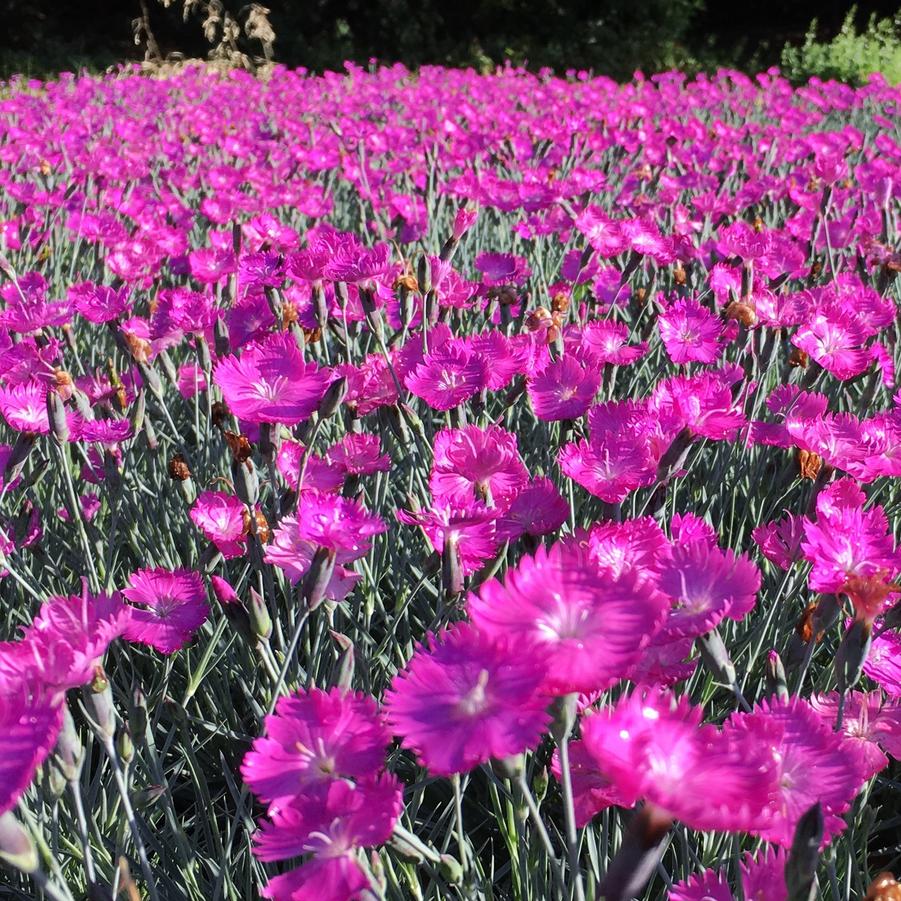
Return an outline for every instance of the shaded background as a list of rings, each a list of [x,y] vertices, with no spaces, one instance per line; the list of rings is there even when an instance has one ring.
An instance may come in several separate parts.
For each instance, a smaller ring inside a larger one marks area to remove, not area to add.
[[[723,65],[755,70],[777,63],[785,42],[800,42],[814,16],[824,37],[835,35],[851,5],[847,0],[749,0],[743,3],[706,0],[419,0],[266,0],[276,37],[275,59],[288,65],[314,69],[339,68],[344,60],[402,62],[412,67],[429,63],[487,67],[506,58],[535,67],[586,68],[618,78],[628,78],[637,67],[648,72],[677,65],[690,71]],[[98,71],[122,61],[143,59],[143,48],[134,46],[131,21],[141,14],[141,0],[0,0],[0,76],[18,72],[40,75],[85,67]],[[197,16],[184,23],[179,0],[166,9],[156,0],[145,0],[153,32],[164,55],[176,51],[203,58],[208,51]],[[899,1],[883,2],[857,2],[857,22],[863,26],[871,14],[893,15]],[[245,6],[243,0],[224,0],[226,8],[237,14]]]

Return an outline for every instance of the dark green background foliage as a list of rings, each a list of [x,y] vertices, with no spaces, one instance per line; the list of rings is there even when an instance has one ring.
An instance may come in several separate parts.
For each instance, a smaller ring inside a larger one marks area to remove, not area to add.
[[[586,68],[618,78],[628,78],[637,67],[649,72],[677,65],[689,71],[723,65],[757,69],[777,63],[786,41],[800,43],[812,19],[817,17],[820,34],[827,39],[838,31],[850,5],[848,0],[755,0],[743,3],[718,0],[414,0],[265,0],[276,35],[276,60],[313,69],[339,68],[343,60],[403,62],[412,67],[429,63],[486,67],[506,58],[537,68],[548,65],[559,71]],[[144,51],[131,38],[131,21],[141,12],[141,0],[0,0],[0,75],[20,71],[35,75],[84,66],[98,70],[127,59],[141,59]],[[176,51],[202,57],[207,51],[197,18],[183,23],[179,0],[166,9],[156,0],[146,0],[152,28],[164,54]],[[890,17],[898,8],[898,0],[857,3],[857,21],[862,29],[872,13]],[[245,5],[244,0],[225,0],[225,6],[237,15]]]

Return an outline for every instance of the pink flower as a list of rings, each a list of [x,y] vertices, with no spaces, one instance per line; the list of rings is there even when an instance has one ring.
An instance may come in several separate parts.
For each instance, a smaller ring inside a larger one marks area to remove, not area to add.
[[[370,883],[354,856],[355,849],[372,847],[384,843],[390,838],[403,806],[401,787],[393,776],[387,774],[379,778],[351,783],[341,779],[329,780],[314,791],[297,796],[291,803],[272,812],[272,819],[264,823],[255,837],[255,855],[264,861],[284,860],[307,854],[313,855],[298,868],[271,879],[262,895],[280,901],[351,901]]]
[[[869,366],[870,358],[864,344],[866,337],[863,331],[845,315],[831,311],[815,313],[808,323],[800,327],[791,340],[794,345],[809,354],[811,358],[840,380],[847,380],[861,373]]]
[[[454,240],[459,241],[463,236],[475,223],[479,215],[479,208],[461,207],[456,213],[454,218],[452,234]]]
[[[871,777],[888,765],[888,760],[883,751],[897,759],[901,758],[901,704],[893,701],[883,702],[879,691],[866,693],[858,691],[852,691],[846,695],[843,711],[842,730],[845,736],[857,745],[867,763],[867,778]],[[833,728],[837,720],[839,693],[834,692],[827,694],[813,695],[809,703],[829,728]]]
[[[47,434],[50,430],[47,408],[47,385],[31,381],[19,385],[0,387],[0,412],[10,427],[20,432],[36,434]]]
[[[490,253],[484,252],[477,255],[474,262],[475,268],[482,273],[484,284],[490,286],[513,284],[522,284],[531,274],[531,270],[525,258],[507,253]]]
[[[317,546],[304,537],[304,531],[295,517],[286,516],[281,521],[265,551],[265,561],[283,569],[291,582],[295,584],[304,578],[311,567]],[[359,574],[336,564],[323,596],[331,600],[340,601],[346,597],[360,578]]]
[[[641,357],[647,350],[647,344],[629,345],[629,329],[625,324],[611,320],[596,320],[587,324],[581,334],[581,347],[597,360],[599,364],[610,364],[620,366],[629,365]]]
[[[89,683],[111,642],[125,633],[129,626],[131,611],[118,592],[111,594],[102,593],[95,595],[88,591],[85,582],[80,595],[54,596],[43,604],[19,644],[16,666],[21,671],[25,668],[45,685],[62,691]]]
[[[384,699],[388,721],[395,733],[401,736],[403,745],[416,753],[423,766],[436,776],[467,772],[490,759],[504,759],[534,747],[548,723],[547,696],[540,690],[545,677],[545,661],[539,649],[507,636],[495,640],[467,624],[458,624],[418,648],[405,670],[396,676]]]
[[[111,321],[119,317],[129,309],[127,288],[123,287],[116,289],[107,286],[97,285],[91,282],[84,282],[70,287],[67,296],[69,301],[74,303],[74,307],[84,318],[93,323],[103,323]]]
[[[702,306],[697,300],[686,298],[675,302],[663,313],[658,316],[657,325],[661,339],[672,362],[682,364],[693,362],[712,363],[716,361],[720,354],[719,338],[722,330],[720,322],[707,308]]]
[[[738,557],[730,550],[724,551],[700,542],[684,545],[674,545],[670,558],[662,566],[658,583],[661,590],[673,599],[675,607],[666,624],[667,634],[680,636],[701,635],[711,630],[725,617],[740,620],[753,608],[761,583],[760,570],[746,557]]]
[[[11,810],[32,781],[37,770],[54,746],[62,724],[62,707],[52,699],[50,694],[23,681],[4,679],[0,683],[0,815]]]
[[[208,491],[200,494],[189,513],[192,522],[216,547],[226,560],[243,555],[246,550],[245,519],[246,507],[238,498],[225,492],[215,491]]]
[[[398,509],[396,516],[401,523],[420,527],[435,551],[441,556],[450,548],[459,555],[463,574],[467,575],[479,570],[485,561],[495,556],[498,549],[498,540],[496,530],[498,511],[487,507],[483,502],[474,501],[464,505],[453,505],[446,502],[436,502],[429,510],[413,512]]]
[[[343,472],[356,475],[367,475],[377,472],[388,472],[391,468],[391,461],[387,454],[382,454],[379,435],[350,432],[326,452],[326,460]]]
[[[539,536],[552,533],[562,526],[569,516],[570,507],[551,480],[545,477],[537,477],[516,495],[503,515],[497,522],[497,537],[499,541],[513,541],[525,534]]]
[[[648,401],[648,415],[655,417],[671,437],[686,427],[695,435],[715,440],[732,440],[738,429],[747,423],[738,403],[733,397],[730,386],[737,379],[733,373],[708,370],[696,376],[688,377],[681,376],[658,383]]]
[[[182,397],[188,400],[200,393],[209,389],[205,372],[198,365],[189,364],[180,366],[178,370],[178,390]]]
[[[571,352],[558,360],[550,362],[538,373],[528,380],[528,393],[535,415],[540,419],[550,421],[576,419],[588,410],[600,386],[602,370],[588,354],[583,359]]]
[[[569,748],[570,768],[573,790],[573,795],[577,825],[581,828],[588,824],[597,813],[612,806],[631,807],[634,801],[622,798],[617,792],[615,785],[601,773],[583,741],[571,741]],[[552,756],[551,771],[559,783],[562,779],[562,771],[559,759],[559,752],[556,748]]]
[[[467,609],[474,624],[482,631],[497,638],[506,636],[542,647],[550,662],[545,684],[547,692],[558,694],[604,690],[626,676],[666,614],[669,600],[631,572],[602,580],[587,554],[572,546],[559,543],[549,551],[539,548],[534,557],[523,557],[516,568],[508,571],[503,584],[493,579],[467,600]]]
[[[344,483],[345,474],[338,465],[314,454],[308,454],[303,474],[303,484],[300,483],[301,470],[304,465],[303,460],[306,449],[296,441],[284,440],[279,449],[276,459],[276,467],[291,488],[296,491],[338,492]]]
[[[757,526],[752,532],[752,537],[758,545],[763,556],[784,570],[789,570],[796,559],[800,556],[801,544],[804,533],[804,518],[790,513],[780,520]]]
[[[776,766],[775,777],[768,791],[768,805],[771,821],[760,827],[748,831],[784,847],[790,847],[798,820],[817,800],[822,804],[825,821],[824,839],[828,841],[844,829],[845,823],[841,816],[848,808],[868,776],[866,760],[854,743],[832,731],[807,701],[798,696],[787,699],[763,701],[750,713],[736,713],[728,720],[723,730],[745,748],[766,748]]]
[[[584,718],[582,725],[583,739],[599,770],[610,779],[623,800],[632,803],[641,798],[694,829],[724,831],[745,830],[760,821],[773,776],[773,767],[764,753],[709,725],[700,726],[701,710],[693,707],[684,699],[677,702],[664,691],[639,691],[619,700],[614,706]]]
[[[884,632],[873,639],[869,654],[863,665],[863,672],[883,689],[885,693],[894,698],[901,698],[901,636],[898,632],[889,630]]]
[[[486,366],[482,359],[465,347],[452,345],[439,348],[432,352],[405,377],[404,383],[413,394],[422,399],[432,408],[441,411],[452,409],[483,388],[486,380]]]
[[[279,699],[274,714],[266,717],[264,724],[267,736],[255,739],[251,750],[245,755],[241,770],[243,778],[252,791],[273,808],[284,806],[296,797],[315,789],[326,781],[340,779],[363,779],[374,774],[383,767],[385,750],[389,737],[379,719],[377,707],[371,697],[334,688],[327,692],[313,687]]]
[[[787,901],[788,895],[784,874],[787,861],[787,854],[784,848],[775,848],[768,846],[754,858],[750,853],[744,854],[740,865],[742,889],[742,897],[751,901]],[[706,870],[701,874],[674,885],[669,895],[669,901],[733,901],[734,897],[724,871]]]
[[[670,545],[660,526],[653,517],[647,516],[620,522],[606,522],[593,526],[588,536],[588,548],[593,560],[601,570],[615,578],[628,571],[632,571],[651,580],[656,585],[660,567],[669,555]]]
[[[358,501],[335,495],[311,492],[302,496],[299,503],[298,516],[294,521],[299,538],[308,541],[315,547],[324,547],[334,552],[337,562],[343,564],[357,559],[369,553],[373,537],[384,532],[387,527],[381,518],[366,511]],[[283,528],[288,520],[282,520]]]
[[[129,641],[149,645],[165,655],[172,654],[186,644],[207,619],[209,611],[202,579],[199,573],[181,569],[173,571],[158,568],[137,570],[130,578],[130,586],[121,592],[134,606],[123,636]]]
[[[801,546],[805,557],[813,563],[809,578],[810,587],[816,591],[829,592],[841,592],[850,577],[869,577],[885,574],[891,575],[899,569],[899,561],[885,512],[880,505],[864,511],[865,496],[850,479],[843,479],[831,485],[817,497],[817,522],[805,519],[803,526],[805,538]]]
[[[610,403],[593,407],[589,414],[589,438],[564,446],[558,455],[562,471],[592,494],[609,503],[620,503],[637,488],[652,484],[656,478],[657,464],[650,446],[650,425],[645,410],[633,401],[617,404]]]
[[[434,440],[434,456],[429,486],[437,501],[461,505],[480,500],[504,510],[528,481],[528,473],[519,455],[516,436],[497,426],[491,425],[484,429],[472,425],[459,429],[445,429],[438,432]]]
[[[274,334],[244,350],[240,357],[230,356],[221,360],[214,371],[214,381],[222,390],[224,399],[232,413],[240,419],[252,422],[279,422],[291,425],[304,421],[316,410],[327,387],[328,374],[313,363],[306,363],[291,334]]]

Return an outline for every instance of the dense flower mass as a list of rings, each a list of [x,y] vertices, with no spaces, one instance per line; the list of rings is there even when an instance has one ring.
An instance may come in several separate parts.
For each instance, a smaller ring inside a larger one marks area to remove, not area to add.
[[[583,73],[348,67],[319,75],[269,65],[258,75],[217,65],[9,81],[0,93],[0,857],[15,897],[275,898],[279,901],[473,897],[786,901],[811,885],[872,900],[897,884],[873,867],[897,864],[898,757],[901,753],[901,392],[896,392],[901,216],[900,90],[877,77],[858,87],[816,80],[794,87],[777,73],[638,74],[626,85]],[[208,6],[227,46],[236,24]],[[246,6],[250,41],[262,7]]]

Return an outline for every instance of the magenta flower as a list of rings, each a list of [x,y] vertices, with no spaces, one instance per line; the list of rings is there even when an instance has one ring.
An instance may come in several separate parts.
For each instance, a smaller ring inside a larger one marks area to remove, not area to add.
[[[397,511],[397,519],[407,525],[415,525],[421,528],[434,549],[440,556],[449,548],[459,554],[463,574],[467,575],[479,570],[485,561],[494,557],[498,549],[497,526],[498,512],[477,500],[464,505],[453,505],[446,502],[436,502],[431,509],[414,513],[402,510]]]
[[[570,514],[570,507],[551,480],[545,477],[537,477],[516,495],[505,512],[497,521],[496,532],[499,541],[513,541],[525,534],[537,536],[553,533],[565,523]]]
[[[264,724],[267,737],[257,738],[244,758],[241,769],[243,778],[252,791],[273,808],[285,806],[295,798],[314,790],[325,781],[340,779],[363,779],[376,773],[384,764],[384,754],[389,738],[379,718],[377,707],[371,697],[334,688],[327,692],[315,688],[280,698],[273,714],[266,717]]]
[[[129,626],[131,611],[118,592],[111,594],[91,594],[83,582],[82,593],[78,595],[52,597],[42,605],[37,615],[25,632],[14,659],[16,668],[33,673],[34,677],[48,687],[54,687],[62,691],[87,684],[93,679],[95,672],[111,642],[125,633]]]
[[[587,411],[594,399],[600,385],[602,370],[587,353],[582,360],[577,354],[570,353],[558,360],[550,362],[538,373],[528,379],[528,393],[535,415],[540,419],[550,421],[576,419]]]
[[[225,559],[241,556],[246,552],[245,516],[246,507],[238,498],[225,492],[215,491],[208,491],[200,494],[189,513],[192,522],[216,547]]]
[[[787,901],[788,895],[784,874],[787,861],[787,853],[784,848],[768,846],[754,857],[749,853],[743,855],[740,865],[742,892],[741,896],[749,901]],[[725,871],[706,870],[701,874],[674,885],[669,895],[669,901],[734,901],[734,896],[729,886]]]
[[[631,401],[617,404],[609,403],[593,407],[589,413],[589,439],[563,446],[558,458],[563,472],[594,495],[609,503],[620,503],[637,488],[652,484],[656,478],[657,462],[650,445],[651,427],[644,407]]]
[[[439,348],[432,352],[405,377],[404,382],[408,389],[434,409],[442,411],[454,408],[484,387],[486,379],[486,367],[483,359],[465,347],[452,345]]]
[[[316,410],[326,389],[328,380],[327,372],[312,363],[306,363],[292,335],[283,333],[272,335],[244,350],[240,357],[232,356],[223,358],[214,371],[214,381],[222,390],[224,399],[232,413],[240,419],[250,422],[279,422],[291,425],[304,421]]]
[[[434,456],[429,486],[437,502],[446,502],[463,506],[475,500],[482,500],[505,511],[511,501],[528,482],[528,473],[519,454],[516,436],[497,426],[489,426],[485,429],[473,425],[458,429],[445,429],[438,432],[434,440]]]
[[[116,289],[107,286],[97,285],[91,282],[85,282],[71,286],[68,290],[67,296],[69,301],[74,303],[75,308],[84,318],[93,323],[104,323],[114,320],[126,313],[129,307],[127,289],[123,287]]]
[[[894,698],[901,698],[901,635],[895,631],[885,631],[873,639],[869,654],[863,665],[863,672],[883,689],[885,693]]]
[[[505,635],[495,640],[467,624],[458,624],[419,648],[384,697],[389,724],[406,748],[414,750],[423,766],[436,776],[466,772],[491,759],[505,759],[535,746],[548,723],[547,706],[549,699],[541,690],[545,677],[545,660],[539,649]]]
[[[4,677],[0,683],[0,815],[11,810],[32,781],[37,770],[54,746],[62,724],[62,706],[54,701],[50,694],[23,681]]]
[[[725,551],[701,542],[673,546],[670,558],[662,566],[659,577],[659,588],[672,598],[675,608],[666,623],[667,634],[680,636],[701,635],[711,630],[725,617],[740,620],[753,608],[761,583],[760,572],[752,562],[743,556],[738,557],[730,550]]]
[[[675,302],[663,313],[658,316],[657,325],[661,339],[672,362],[678,364],[684,364],[692,362],[709,363],[715,362],[720,354],[719,340],[722,329],[720,322],[707,308],[702,306],[697,300],[686,298]]]
[[[342,779],[329,780],[312,792],[299,795],[287,805],[273,812],[271,820],[264,823],[255,837],[255,855],[264,861],[282,860],[310,854],[308,861],[295,869],[271,879],[262,895],[278,901],[352,901],[370,883],[355,857],[355,850],[383,844],[390,838],[403,806],[401,787],[393,776],[387,774],[379,778],[350,783]]]
[[[684,699],[677,701],[665,692],[639,690],[615,704],[583,719],[582,737],[599,770],[610,779],[622,799],[633,803],[641,797],[665,814],[695,829],[722,831],[746,830],[761,821],[769,794],[774,768],[764,751],[710,725],[701,726],[701,709],[693,707]]]
[[[629,345],[629,329],[625,324],[611,320],[598,320],[590,322],[584,329],[581,338],[583,348],[601,364],[611,364],[619,366],[629,365],[641,357],[647,350],[647,344]]]
[[[886,574],[891,575],[899,569],[899,559],[884,510],[880,505],[864,511],[865,496],[850,479],[844,479],[832,484],[817,497],[817,522],[805,519],[803,525],[805,538],[802,544],[803,555],[813,564],[809,577],[810,588],[818,591],[831,592],[843,591],[848,580],[854,577],[867,578]]]
[[[367,475],[377,472],[388,472],[391,468],[391,461],[387,454],[382,454],[379,435],[352,432],[347,434],[327,451],[326,456],[327,461],[345,473],[356,475]]]
[[[629,570],[649,579],[656,585],[660,568],[669,555],[670,545],[660,526],[653,517],[647,516],[620,522],[606,522],[593,526],[588,536],[588,550],[599,568],[617,578]]]
[[[580,828],[588,824],[596,814],[612,806],[632,807],[634,800],[621,797],[617,792],[615,785],[601,773],[583,741],[575,740],[569,744],[570,771],[572,782],[576,822]],[[551,771],[559,783],[562,779],[562,771],[559,758],[559,750],[555,748],[551,763]]]
[[[279,449],[276,459],[277,468],[289,486],[296,491],[335,492],[340,491],[345,479],[345,474],[338,465],[314,454],[308,454],[303,474],[303,485],[300,484],[301,469],[304,465],[303,459],[307,449],[296,441],[284,440]]]
[[[50,431],[47,408],[47,385],[32,381],[13,386],[0,387],[0,412],[11,428],[23,433],[46,434]]]
[[[794,345],[807,353],[814,360],[838,379],[847,380],[863,372],[870,364],[870,355],[863,345],[866,337],[863,331],[844,314],[830,311],[815,313],[809,322],[799,328],[791,340]]]
[[[669,600],[633,573],[601,579],[592,560],[576,547],[559,543],[547,551],[540,547],[534,557],[523,557],[516,568],[508,571],[503,584],[493,579],[468,598],[467,609],[475,626],[495,638],[505,636],[542,647],[550,662],[545,684],[548,693],[564,694],[605,689],[626,676],[664,618]]]
[[[788,513],[781,520],[759,525],[752,532],[752,537],[758,545],[763,556],[784,570],[788,570],[801,554],[801,545],[804,535],[804,521],[803,517]]]
[[[864,755],[853,742],[831,730],[808,702],[798,696],[788,699],[763,701],[750,713],[736,713],[728,720],[723,730],[745,748],[765,748],[775,764],[774,778],[767,792],[770,822],[748,830],[783,847],[790,847],[798,820],[817,800],[822,804],[825,822],[824,838],[827,842],[845,828],[841,815],[847,811],[867,777],[867,763]]]
[[[310,492],[303,495],[299,503],[298,516],[292,519],[292,527],[296,528],[298,537],[309,542],[315,547],[323,547],[333,552],[339,564],[347,563],[366,555],[371,548],[373,537],[386,531],[386,525],[381,518],[366,511],[358,501],[335,495]],[[282,528],[287,527],[287,519],[282,521]]]
[[[121,592],[134,605],[123,636],[129,641],[148,645],[165,655],[172,654],[189,642],[208,617],[209,610],[206,598],[206,591],[199,573],[181,569],[173,571],[158,569],[141,569],[131,575],[129,587]]]
[[[265,551],[265,561],[282,568],[292,584],[296,584],[304,578],[311,567],[317,546],[303,536],[304,533],[296,518],[287,515],[281,521]],[[340,565],[336,565],[325,590],[324,597],[330,600],[341,601],[346,597],[360,579],[360,575]]]
[[[842,730],[845,736],[856,744],[863,755],[867,765],[867,778],[871,777],[888,765],[887,753],[896,759],[901,758],[901,704],[894,701],[884,702],[879,691],[867,693],[855,691],[846,694],[842,720]],[[811,707],[819,714],[826,725],[832,728],[837,721],[839,693],[833,692],[825,695],[813,695],[810,700]]]
[[[482,273],[484,285],[493,286],[512,284],[522,284],[531,274],[531,270],[525,258],[507,253],[490,253],[484,252],[477,255],[474,262],[475,268]]]

